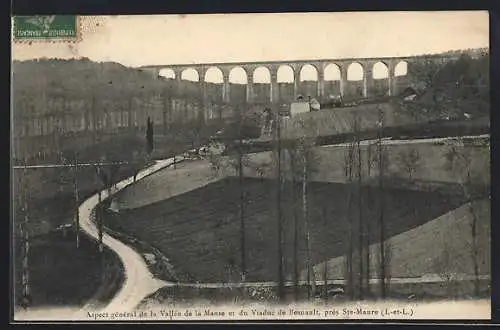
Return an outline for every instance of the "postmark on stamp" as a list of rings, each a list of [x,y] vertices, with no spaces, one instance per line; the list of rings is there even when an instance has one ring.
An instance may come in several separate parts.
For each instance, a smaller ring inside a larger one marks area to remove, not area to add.
[[[75,42],[80,40],[81,36],[81,31],[79,21],[79,17],[75,15],[50,15],[46,16],[14,16],[13,21],[13,41],[18,42],[44,41],[55,42]]]

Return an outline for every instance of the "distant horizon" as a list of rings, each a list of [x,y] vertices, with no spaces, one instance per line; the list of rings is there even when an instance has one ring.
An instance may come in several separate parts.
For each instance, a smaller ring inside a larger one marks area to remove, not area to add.
[[[269,75],[259,69],[264,68],[266,63],[278,63],[283,62],[285,67],[287,62],[300,62],[305,64],[300,73],[300,77],[305,77],[305,80],[317,81],[317,73],[315,68],[311,67],[311,63],[315,61],[323,61],[350,60],[354,63],[358,60],[369,59],[367,58],[340,58],[334,59],[330,58],[305,60],[276,60],[253,62],[237,62],[201,63],[179,64],[155,65],[149,65],[141,67],[130,67],[118,62],[108,61],[104,61],[98,62],[87,57],[59,58],[54,58],[42,57],[42,58],[23,60],[14,60],[14,62],[49,61],[73,61],[86,60],[92,63],[99,64],[116,64],[128,69],[139,70],[158,67],[160,76],[164,78],[173,79],[175,75],[171,67],[178,66],[186,66],[182,71],[181,78],[183,80],[198,82],[201,78],[198,71],[192,69],[193,66],[205,65],[210,67],[203,79],[207,82],[216,83],[218,84],[223,82],[222,73],[219,69],[213,69],[220,65],[234,65],[238,66],[245,63],[254,63],[260,66],[253,71],[254,82],[261,83],[269,83],[270,79]],[[438,56],[442,54],[453,53],[458,53],[475,52],[483,50],[489,50],[489,47],[454,49],[432,54],[423,54],[410,56],[388,57],[377,57],[372,59],[398,58],[405,59],[415,57]],[[247,72],[243,70],[239,66],[240,72],[235,73],[232,70],[229,78],[230,82],[240,84],[247,84]],[[383,67],[375,65],[373,68],[373,75],[384,79],[388,73]],[[293,73],[285,72],[286,77],[278,71],[278,82],[293,82]],[[363,73],[356,69],[352,71],[348,70],[348,76],[355,80],[362,79]],[[334,77],[334,79],[340,79],[339,72],[328,71],[329,77],[328,78],[325,70],[325,79],[330,80]],[[398,65],[395,69],[395,74],[406,74],[407,70],[406,64],[402,67]]]
[[[263,61],[216,62],[171,63],[167,64],[150,64],[139,66],[129,66],[119,62],[110,60],[103,61],[95,60],[85,56],[65,58],[66,57],[48,57],[44,56],[27,59],[13,59],[12,62],[25,62],[41,60],[59,60],[64,61],[85,59],[95,63],[110,63],[119,64],[125,67],[137,69],[159,66],[178,66],[201,65],[231,64],[250,63],[262,63],[285,62],[299,62],[316,61],[339,60],[347,60],[351,59],[355,60],[364,59],[374,59],[397,58],[406,58],[417,57],[434,56],[448,53],[449,52],[464,52],[470,50],[475,51],[484,49],[489,50],[489,46],[484,47],[478,47],[454,49],[432,53],[423,53],[410,55],[392,56],[357,57],[347,57],[325,58],[299,59],[274,59]]]

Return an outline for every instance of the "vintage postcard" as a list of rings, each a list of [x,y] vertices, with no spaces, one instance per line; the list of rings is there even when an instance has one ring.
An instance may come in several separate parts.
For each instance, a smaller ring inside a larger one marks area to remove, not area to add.
[[[111,16],[12,16],[12,103],[11,108],[12,238],[12,299],[15,321],[159,321],[348,320],[489,320],[491,315],[489,16],[485,11],[434,12],[377,12]]]

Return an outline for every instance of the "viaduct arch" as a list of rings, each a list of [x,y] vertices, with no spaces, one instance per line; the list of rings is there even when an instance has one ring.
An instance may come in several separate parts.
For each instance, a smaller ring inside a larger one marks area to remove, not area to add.
[[[383,94],[389,96],[399,94],[398,86],[411,82],[409,67],[415,62],[425,59],[429,59],[441,62],[448,62],[456,57],[439,55],[403,57],[367,58],[312,60],[255,62],[221,63],[161,65],[142,66],[141,70],[151,72],[155,78],[162,76],[166,78],[175,79],[181,85],[182,79],[198,82],[204,99],[207,99],[207,82],[220,85],[220,98],[223,103],[231,103],[231,85],[238,85],[238,88],[244,88],[246,103],[259,103],[263,102],[276,103],[283,100],[283,94],[287,94],[291,98],[295,99],[300,95],[310,95],[322,100],[326,99],[331,94],[352,97],[369,97]],[[187,72],[191,72],[193,78],[187,79]],[[219,72],[215,81],[212,73]],[[243,77],[237,81],[236,76]]]

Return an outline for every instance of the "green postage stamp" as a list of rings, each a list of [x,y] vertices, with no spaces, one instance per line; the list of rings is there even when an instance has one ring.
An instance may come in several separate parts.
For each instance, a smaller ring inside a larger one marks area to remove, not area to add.
[[[40,16],[14,16],[13,21],[13,40],[15,41],[78,41],[80,37],[80,29],[78,16],[74,15],[54,15]]]

